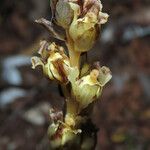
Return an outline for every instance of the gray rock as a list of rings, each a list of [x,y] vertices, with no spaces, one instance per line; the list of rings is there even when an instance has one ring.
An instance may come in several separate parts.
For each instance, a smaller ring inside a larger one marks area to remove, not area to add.
[[[22,116],[24,119],[34,125],[38,125],[39,126],[44,125],[44,124],[46,120],[44,113],[45,114],[49,114],[50,104],[45,102],[40,104],[39,104],[36,106],[32,108],[31,108],[25,112],[24,113]]]
[[[23,97],[27,95],[27,92],[25,90],[18,88],[9,88],[5,90],[0,93],[0,107],[4,107],[8,105],[9,104],[13,103],[17,98]]]
[[[7,58],[3,60],[2,67],[3,68],[2,75],[3,80],[4,80],[8,83],[12,85],[20,85],[22,82],[22,78],[20,73],[18,69],[18,67],[25,66],[25,65],[29,65],[31,64],[30,59],[30,57],[21,55],[16,55],[18,56],[12,56]]]

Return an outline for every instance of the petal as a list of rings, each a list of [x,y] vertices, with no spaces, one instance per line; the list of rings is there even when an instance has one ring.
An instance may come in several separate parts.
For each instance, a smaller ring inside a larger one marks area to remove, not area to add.
[[[40,54],[43,59],[47,59],[48,55],[49,57],[48,49],[49,43],[46,41],[44,40],[40,42],[40,49],[38,50],[38,54]]]
[[[99,24],[105,24],[107,22],[109,15],[106,13],[104,13],[100,12],[99,15],[99,21],[100,19]]]
[[[58,81],[65,83],[68,81],[67,74],[67,70],[65,69],[68,69],[64,67],[64,63],[63,60],[59,59],[56,60],[51,62],[50,68],[53,75]]]
[[[69,71],[68,78],[70,82],[74,85],[74,84],[76,81],[76,80],[79,76],[79,69],[77,67],[71,68],[70,66]]]
[[[85,84],[84,86],[80,87],[80,86],[75,89],[74,90],[74,95],[76,96],[76,100],[79,102],[80,108],[81,109],[85,108],[91,103],[98,98],[96,97],[99,96],[100,86],[96,85],[90,86],[92,85]]]
[[[99,75],[98,80],[101,86],[104,86],[109,80],[110,82],[110,80],[112,77],[110,69],[104,66],[99,70]]]
[[[42,59],[36,56],[35,56],[31,58],[32,68],[33,69],[34,69],[38,66],[40,66],[44,67],[44,64],[42,60],[40,60]]]

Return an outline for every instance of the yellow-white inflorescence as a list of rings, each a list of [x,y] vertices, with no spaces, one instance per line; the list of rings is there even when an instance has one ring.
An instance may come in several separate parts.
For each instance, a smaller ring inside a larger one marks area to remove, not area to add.
[[[44,22],[46,27],[50,27],[47,29],[54,31],[52,24],[53,25],[59,26],[61,31],[63,28],[64,40],[68,48],[68,56],[64,48],[54,43],[50,43],[46,41],[41,41],[40,48],[38,52],[40,56],[35,56],[31,58],[32,66],[34,70],[37,66],[41,66],[45,75],[51,80],[58,81],[62,86],[64,91],[64,95],[66,95],[66,110],[65,114],[60,117],[58,114],[51,111],[50,114],[52,122],[48,130],[48,134],[50,139],[50,143],[52,148],[59,148],[66,144],[73,142],[79,142],[80,140],[78,135],[82,132],[80,128],[82,123],[86,122],[87,116],[82,116],[80,113],[98,98],[101,94],[102,90],[105,85],[112,77],[110,70],[106,66],[100,67],[99,65],[94,69],[90,69],[89,64],[84,65],[84,66],[80,71],[80,56],[82,52],[86,52],[90,50],[93,46],[97,39],[99,35],[101,24],[107,23],[108,15],[102,12],[102,5],[100,0],[51,0],[51,6],[53,18],[51,23]]]

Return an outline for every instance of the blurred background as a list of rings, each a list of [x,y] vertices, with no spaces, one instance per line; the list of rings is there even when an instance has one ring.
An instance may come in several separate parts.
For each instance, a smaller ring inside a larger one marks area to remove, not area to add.
[[[88,54],[90,63],[99,60],[102,65],[106,65],[111,69],[113,76],[112,81],[106,86],[98,103],[95,107],[92,116],[94,121],[100,129],[98,133],[97,150],[150,150],[150,0],[102,0],[104,12],[107,12],[110,16],[108,23],[102,26],[101,36],[92,51]],[[40,39],[48,39],[53,40],[47,32],[41,26],[34,23],[34,20],[43,17],[47,19],[51,19],[49,0],[1,0],[0,3],[0,150],[48,150],[47,128],[49,124],[49,108],[53,106],[59,109],[62,109],[63,99],[59,94],[57,85],[45,78],[40,70],[31,70],[30,58],[37,52]]]

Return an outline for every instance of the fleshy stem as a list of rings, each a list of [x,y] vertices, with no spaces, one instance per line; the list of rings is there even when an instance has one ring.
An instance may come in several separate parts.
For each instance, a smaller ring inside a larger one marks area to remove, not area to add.
[[[70,99],[66,99],[66,106],[67,104],[66,109],[66,113],[76,116],[78,112],[78,105],[76,101],[71,97]]]
[[[79,69],[80,65],[80,52],[75,52],[75,51],[70,49],[69,51],[69,55],[70,59],[71,67],[76,67],[76,65]]]
[[[61,87],[66,101],[66,114],[69,114],[67,113],[76,115],[77,114],[78,106],[77,102],[76,102],[69,92],[68,87],[66,85],[62,85]]]
[[[69,35],[69,31],[66,31],[67,39],[68,41],[66,43],[69,53],[70,63],[71,63],[71,67],[76,67],[80,68],[80,58],[81,52],[78,52],[74,50],[74,45],[72,40],[70,36]]]

